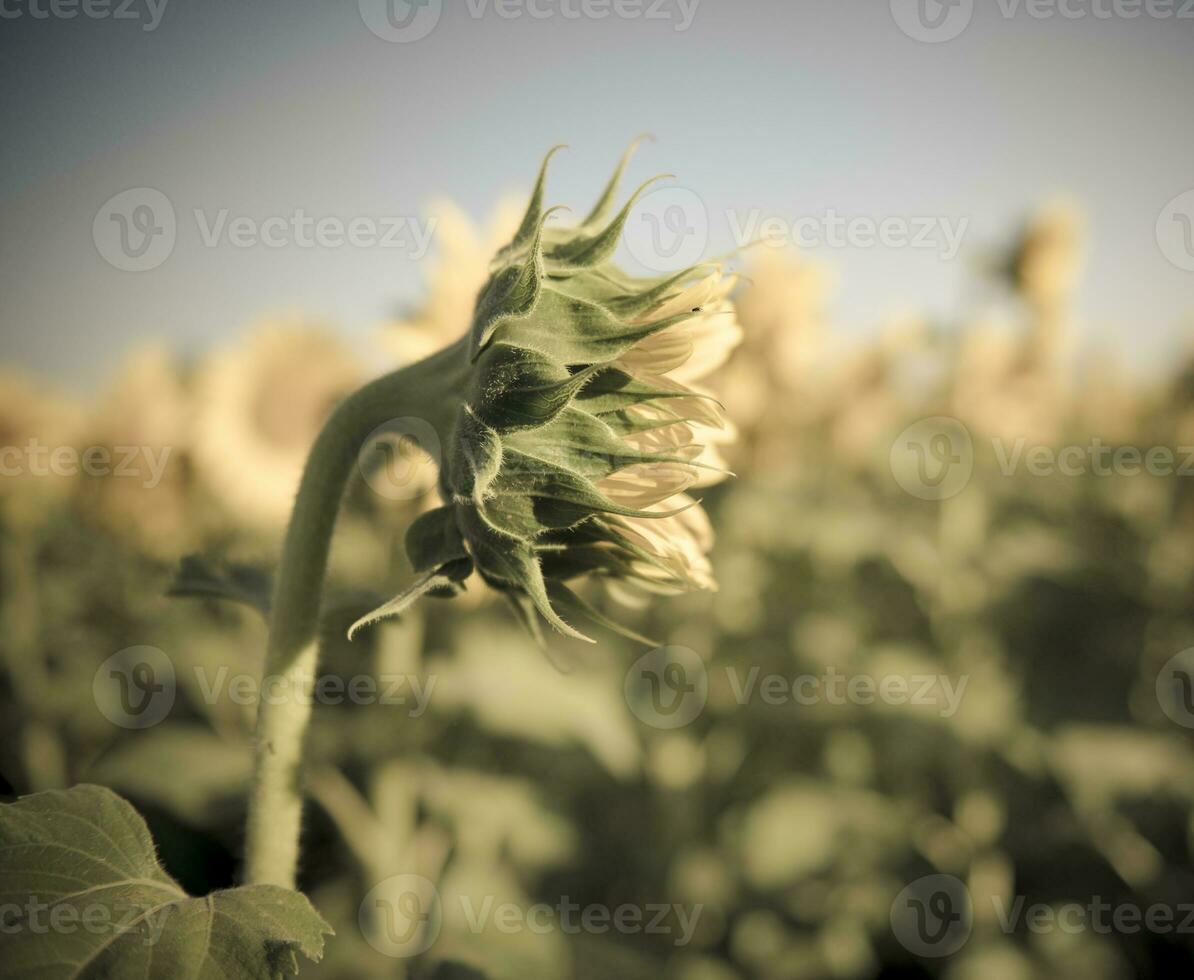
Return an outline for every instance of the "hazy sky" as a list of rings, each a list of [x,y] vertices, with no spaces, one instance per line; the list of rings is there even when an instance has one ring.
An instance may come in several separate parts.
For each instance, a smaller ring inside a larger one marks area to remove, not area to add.
[[[917,308],[943,314],[973,295],[967,272],[984,246],[1002,239],[1034,204],[1063,192],[1086,208],[1092,241],[1082,312],[1089,336],[1138,364],[1158,363],[1194,330],[1194,245],[1183,254],[1182,213],[1194,216],[1194,195],[1166,205],[1194,186],[1194,2],[1184,0],[952,0],[664,0],[420,0],[359,0],[321,2],[138,0],[0,0],[0,271],[5,359],[93,385],[136,343],[159,335],[187,351],[233,336],[260,313],[293,309],[327,317],[362,338],[394,307],[419,295],[421,208],[446,194],[480,217],[503,191],[528,187],[543,151],[561,141],[571,145],[555,162],[550,199],[583,209],[630,137],[650,130],[631,176],[672,171],[686,190],[659,201],[695,201],[707,223],[708,252],[725,250],[758,219],[775,218],[840,270],[836,310],[844,330],[865,331],[893,313]],[[834,215],[918,234],[932,247],[831,240]],[[334,219],[319,236],[300,217]],[[352,220],[356,243],[337,242]],[[1158,243],[1158,221],[1175,237]]]

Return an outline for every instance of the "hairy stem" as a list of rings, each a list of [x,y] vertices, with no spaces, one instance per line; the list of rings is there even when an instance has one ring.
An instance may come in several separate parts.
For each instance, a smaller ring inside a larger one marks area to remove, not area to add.
[[[380,427],[408,417],[429,424],[445,445],[454,412],[452,393],[460,390],[466,361],[463,345],[458,344],[417,364],[374,381],[348,398],[335,410],[318,437],[307,460],[286,536],[271,609],[268,647],[261,690],[282,691],[288,696],[259,700],[255,738],[255,761],[247,824],[246,881],[252,884],[265,883],[294,888],[298,860],[302,802],[301,766],[317,666],[319,609],[334,527],[343,492],[363,447]]]

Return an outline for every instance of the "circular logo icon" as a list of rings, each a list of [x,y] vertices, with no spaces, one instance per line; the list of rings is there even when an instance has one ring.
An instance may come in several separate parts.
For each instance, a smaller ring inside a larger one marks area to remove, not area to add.
[[[172,253],[176,238],[176,218],[173,206],[165,194],[153,188],[139,187],[121,192],[108,199],[100,208],[93,221],[93,240],[101,257],[114,267],[123,271],[136,272],[148,271],[161,265]]]
[[[403,417],[391,420],[375,429],[363,445],[358,455],[358,466],[367,484],[383,498],[394,501],[418,499],[434,487],[442,455],[441,443],[434,427],[423,418]]]
[[[169,657],[156,647],[142,645],[125,648],[103,662],[93,678],[93,697],[100,712],[112,723],[125,729],[143,729],[151,727],[164,719],[172,708],[175,697],[175,672]]]
[[[1180,269],[1187,271],[1194,271],[1194,189],[1183,192],[1172,199],[1162,210],[1157,220],[1155,232],[1158,244],[1163,254],[1169,262]]]
[[[442,908],[438,891],[431,881],[417,874],[403,874],[389,877],[381,881],[366,894],[359,907],[358,922],[364,938],[378,952],[390,957],[403,958],[415,956],[429,949],[435,942],[442,926]]]
[[[702,658],[694,651],[684,646],[663,646],[650,651],[633,664],[625,677],[624,692],[629,708],[638,719],[652,727],[665,730],[683,727],[696,719],[703,710],[708,698],[708,677]]]
[[[973,909],[968,890],[961,880],[951,875],[937,874],[917,879],[901,891],[891,906],[890,919],[893,934],[903,947],[915,955],[926,957],[945,957],[957,952],[969,939],[973,922]]]
[[[1156,696],[1163,711],[1175,723],[1186,728],[1194,729],[1194,647],[1180,652],[1168,660],[1159,671],[1156,681]]]
[[[698,263],[704,255],[709,236],[709,216],[703,201],[694,191],[683,187],[662,187],[646,193],[636,204],[624,230],[626,245],[633,258],[650,271],[660,273],[680,270]]]
[[[973,16],[974,0],[890,0],[891,13],[900,30],[911,39],[927,43],[939,43],[955,39],[967,28]]]
[[[901,488],[920,499],[937,501],[947,499],[961,492],[971,479],[974,463],[973,445],[968,430],[959,420],[950,417],[939,416],[920,420],[903,430],[893,442],[889,457],[890,468],[894,478]]]
[[[442,14],[442,0],[358,0],[360,14],[365,24],[374,35],[386,41],[400,43],[410,43],[427,37],[436,27]]]

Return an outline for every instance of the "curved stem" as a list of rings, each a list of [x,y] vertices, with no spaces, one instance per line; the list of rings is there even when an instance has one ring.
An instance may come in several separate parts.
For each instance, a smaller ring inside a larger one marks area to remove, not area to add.
[[[246,834],[246,879],[249,884],[268,883],[293,889],[298,859],[302,801],[301,771],[304,737],[310,715],[317,666],[319,609],[333,532],[344,489],[362,449],[376,429],[396,419],[416,417],[429,424],[445,444],[454,411],[453,389],[459,391],[466,363],[463,345],[455,345],[417,364],[385,376],[363,387],[338,406],[317,438],[306,463],[285,540],[270,617],[269,642],[260,691],[285,692],[286,696],[259,700],[255,736],[255,760]]]

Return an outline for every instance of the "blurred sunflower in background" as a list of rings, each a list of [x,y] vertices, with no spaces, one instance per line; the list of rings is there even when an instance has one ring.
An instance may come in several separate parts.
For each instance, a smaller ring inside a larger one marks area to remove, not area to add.
[[[327,327],[297,316],[269,320],[254,326],[243,342],[210,355],[198,366],[195,379],[193,452],[198,476],[236,523],[275,533],[285,526],[291,510],[304,463],[311,446],[332,408],[346,395],[360,386],[364,376],[364,366]]]

